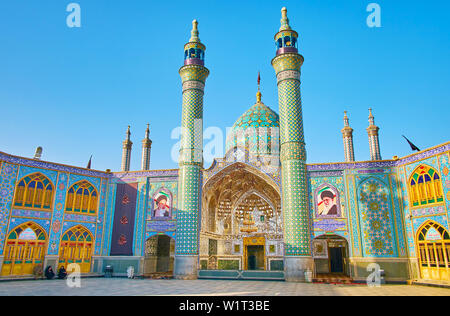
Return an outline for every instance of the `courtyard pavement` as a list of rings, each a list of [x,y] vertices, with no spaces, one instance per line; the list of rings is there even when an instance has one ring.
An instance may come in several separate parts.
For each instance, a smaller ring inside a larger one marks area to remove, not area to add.
[[[81,280],[81,288],[71,288],[67,286],[65,280],[51,280],[23,281],[0,282],[0,296],[53,296],[57,295],[66,296],[147,296],[163,295],[210,296],[353,296],[357,295],[368,296],[390,296],[394,295],[403,296],[450,296],[450,289],[415,285],[381,285],[381,287],[369,287],[365,285],[346,285],[312,284],[264,281],[192,280],[161,280],[139,279],[133,280],[122,278],[87,278]]]

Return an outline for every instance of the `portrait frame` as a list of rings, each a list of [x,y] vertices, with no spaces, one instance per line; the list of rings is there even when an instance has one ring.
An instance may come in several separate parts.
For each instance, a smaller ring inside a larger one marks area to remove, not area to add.
[[[315,218],[338,218],[342,217],[342,214],[340,202],[340,192],[336,187],[329,183],[324,183],[315,189],[314,194],[314,202]],[[325,205],[324,200],[323,202],[322,197],[327,198],[325,197],[331,198],[331,192],[334,196],[332,201],[333,205],[330,207],[333,214],[323,214]],[[331,209],[335,206],[335,212]],[[322,193],[327,191],[329,193]]]
[[[164,187],[161,187],[155,191],[150,202],[151,204],[151,220],[163,221],[172,220],[173,202],[173,196],[170,190]],[[157,212],[163,212],[169,214],[162,216],[157,214]],[[166,206],[161,205],[162,202]],[[167,201],[164,203],[164,199]]]

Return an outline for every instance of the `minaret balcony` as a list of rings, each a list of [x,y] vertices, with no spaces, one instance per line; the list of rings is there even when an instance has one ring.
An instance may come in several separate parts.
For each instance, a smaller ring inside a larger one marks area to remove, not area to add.
[[[295,47],[281,47],[283,48],[279,48],[276,53],[277,56],[282,54],[289,53],[298,53],[298,49]]]
[[[187,58],[186,60],[185,58],[184,65],[199,65],[204,66],[204,60],[202,60],[198,58]]]

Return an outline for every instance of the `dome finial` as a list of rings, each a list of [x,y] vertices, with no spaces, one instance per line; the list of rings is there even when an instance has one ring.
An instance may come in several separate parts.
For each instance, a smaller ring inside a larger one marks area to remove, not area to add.
[[[261,82],[260,72],[258,72],[258,77],[257,81],[258,87],[258,91],[256,95],[257,99],[257,103],[261,103],[261,99],[262,95],[260,91],[260,80]]]
[[[200,43],[198,27],[198,22],[195,18],[192,23],[193,27],[191,33],[191,37],[189,41],[190,42],[196,42]]]
[[[280,31],[289,30],[291,30],[291,28],[289,24],[289,20],[287,16],[287,11],[286,7],[283,7],[281,11],[282,15]]]

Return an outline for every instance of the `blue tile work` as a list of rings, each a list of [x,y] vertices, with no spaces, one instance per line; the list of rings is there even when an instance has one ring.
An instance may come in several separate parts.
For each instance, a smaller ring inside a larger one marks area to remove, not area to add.
[[[8,233],[7,235],[16,227],[28,222],[33,222],[39,225],[45,231],[47,236],[48,236],[50,228],[50,219],[22,218],[12,217],[11,216],[9,226]]]
[[[425,158],[417,161],[413,161],[407,165],[399,166],[398,171],[401,180],[400,185],[402,196],[401,201],[403,205],[404,219],[404,226],[406,231],[408,248],[410,257],[416,257],[416,237],[420,227],[427,221],[431,220],[437,222],[449,230],[448,215],[450,197],[449,195],[450,183],[448,176],[449,172],[448,156],[448,152],[444,153],[437,152],[437,155]],[[440,173],[444,194],[444,199],[447,203],[441,203],[434,205],[418,207],[411,207],[409,199],[407,185],[409,178],[416,168],[423,164],[430,166],[436,169]]]
[[[393,209],[390,197],[389,183],[388,174],[374,176],[356,176],[356,180],[358,184],[357,194],[359,214],[360,225],[363,238],[363,249],[365,257],[398,257],[393,216]]]
[[[178,179],[176,178],[167,179],[164,181],[154,181],[151,177],[150,179],[148,197],[146,208],[146,219],[144,244],[147,239],[154,235],[159,234],[164,234],[169,236],[176,239],[176,228],[178,204]],[[169,192],[169,196],[171,197],[171,218],[167,220],[154,220],[152,216],[154,209],[153,197],[160,191]]]
[[[447,209],[447,215],[449,219],[450,217],[450,157],[450,153],[446,153],[439,156],[439,161],[438,159],[439,166],[439,170],[443,187],[443,189],[445,205]]]
[[[324,234],[335,234],[345,238],[349,244],[349,249],[351,249],[351,239],[349,235],[348,228],[347,202],[346,201],[345,186],[343,172],[340,172],[342,176],[315,176],[314,173],[309,173],[308,189],[309,193],[310,216],[313,220],[313,224],[311,238],[312,239]],[[340,215],[339,217],[317,217],[317,203],[316,198],[319,190],[325,186],[330,187],[338,192],[338,196],[336,197],[336,201]]]
[[[28,209],[15,209],[13,208],[11,212],[11,217],[24,217],[28,218],[45,219],[51,219],[52,217],[52,212],[48,211],[26,210]]]
[[[35,173],[40,173],[44,175],[52,182],[52,183],[54,187],[57,181],[58,172],[56,171],[38,168],[26,166],[20,166],[19,169],[18,179],[20,182],[20,180],[28,175]]]
[[[99,206],[96,219],[97,221],[97,226],[95,236],[95,245],[94,254],[96,255],[100,255],[101,251],[102,243],[104,239],[104,233],[103,235],[104,230],[105,220],[105,203],[106,197],[107,179],[103,179],[101,180],[101,184],[100,197]]]
[[[82,226],[88,230],[89,230],[92,235],[95,236],[96,223],[92,223],[69,221],[67,221],[63,223],[63,230],[62,228],[63,234],[73,227],[78,225]]]
[[[148,179],[146,179],[146,182],[138,184],[138,193],[136,206],[135,227],[134,237],[133,252],[135,256],[143,256],[145,251],[144,247],[145,243],[143,241],[145,233],[145,221],[146,215],[147,193],[146,195],[148,184]]]
[[[107,196],[107,200],[105,208],[105,216],[104,214],[105,222],[105,226],[103,235],[104,237],[101,253],[102,256],[107,256],[110,252],[112,233],[112,227],[114,216],[115,205],[116,197],[116,188],[117,188],[116,184],[108,184]]]
[[[394,222],[394,228],[396,236],[398,253],[400,257],[407,257],[407,245],[405,241],[404,218],[404,216],[400,206],[400,202],[401,196],[399,196],[399,189],[398,185],[399,181],[396,174],[389,174],[390,186],[390,192],[391,202],[393,206]]]
[[[361,250],[362,246],[361,241],[361,233],[359,225],[358,205],[356,202],[356,195],[355,180],[354,176],[346,176],[347,190],[348,194],[347,197],[349,213],[349,224],[351,235],[350,241],[351,247],[349,247],[350,251],[350,256],[359,257],[363,256]]]
[[[74,174],[70,174],[69,178],[69,182],[68,186],[69,188],[74,184],[80,181],[85,180],[92,184],[99,193],[100,191],[101,178],[96,178],[82,175]]]
[[[59,253],[59,249],[60,241],[62,233],[62,229],[64,221],[64,216],[65,204],[66,196],[68,188],[68,183],[69,175],[66,173],[59,173],[56,188],[54,205],[53,209],[52,224],[49,238],[48,249],[48,254],[52,255],[56,255]]]
[[[403,206],[404,221],[405,225],[407,244],[408,246],[409,256],[413,258],[416,254],[415,247],[415,237],[413,225],[411,219],[408,217],[411,216],[411,212],[409,208],[409,203],[406,184],[407,182],[407,177],[405,173],[404,167],[402,166],[397,169],[399,176],[400,182],[400,186],[402,197],[400,200]]]
[[[18,170],[18,166],[2,162],[1,166],[0,175],[0,255],[3,255],[4,244],[6,237],[6,231],[7,231],[14,191]]]

